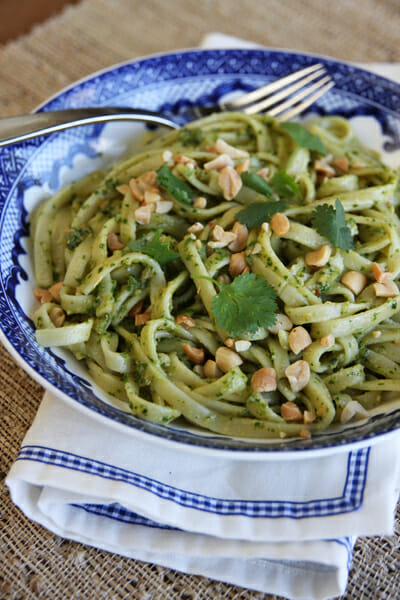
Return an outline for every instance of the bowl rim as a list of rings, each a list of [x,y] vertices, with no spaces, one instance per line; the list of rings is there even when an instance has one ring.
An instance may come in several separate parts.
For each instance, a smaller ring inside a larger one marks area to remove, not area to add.
[[[149,440],[150,434],[152,441],[162,444],[173,445],[193,451],[228,455],[236,458],[273,459],[314,457],[365,446],[391,435],[400,427],[400,411],[398,417],[398,421],[394,427],[384,427],[382,431],[373,431],[363,437],[350,440],[338,441],[329,440],[325,431],[320,437],[320,443],[316,443],[318,436],[313,437],[311,446],[307,441],[298,441],[295,448],[290,448],[290,440],[265,446],[263,440],[245,440],[244,445],[238,446],[239,440],[222,436],[212,436],[196,435],[196,440],[181,440],[151,431],[141,429],[134,425],[125,423],[109,415],[102,414],[94,407],[87,406],[75,398],[69,396],[34,370],[7,338],[0,324],[0,338],[8,351],[32,378],[57,397],[94,418],[117,428],[125,433],[129,433]],[[159,52],[119,62],[89,74],[67,85],[38,105],[33,112],[45,110],[54,100],[60,99],[80,85],[105,75],[110,75],[119,68],[135,64],[145,64],[151,59],[183,56],[191,53],[200,55],[217,53],[227,55],[233,52],[250,55],[255,53],[268,55],[272,54],[314,58],[333,65],[344,65],[364,74],[368,78],[393,86],[400,92],[400,85],[392,80],[348,61],[318,54],[287,49],[263,47],[245,48],[231,46],[227,48],[187,48],[170,52]],[[387,111],[400,117],[400,113],[396,113],[387,107]],[[215,438],[219,441],[218,446],[211,444]],[[237,445],[231,446],[231,441]],[[358,431],[361,427],[355,427]]]

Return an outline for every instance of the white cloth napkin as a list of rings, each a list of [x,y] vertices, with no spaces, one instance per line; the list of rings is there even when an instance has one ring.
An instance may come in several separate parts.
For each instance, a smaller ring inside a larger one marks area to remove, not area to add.
[[[136,437],[100,423],[46,393],[33,424],[25,437],[19,454],[6,480],[13,500],[26,515],[58,535],[137,559],[155,563],[189,573],[202,575],[247,588],[301,600],[322,600],[338,596],[345,591],[354,540],[359,535],[391,534],[400,481],[400,435],[392,435],[372,446],[304,460],[289,459],[260,461],[234,459],[170,447]],[[243,41],[213,33],[202,46],[215,47],[244,45]]]

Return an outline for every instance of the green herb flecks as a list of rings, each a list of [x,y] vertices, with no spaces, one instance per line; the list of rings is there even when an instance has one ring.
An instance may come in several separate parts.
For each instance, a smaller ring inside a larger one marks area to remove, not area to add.
[[[74,250],[81,242],[85,240],[87,236],[91,233],[90,229],[88,227],[84,228],[74,228],[70,231],[66,233],[66,242],[68,250]]]
[[[184,127],[178,131],[178,140],[182,145],[187,146],[196,146],[200,145],[203,140],[204,140],[205,136],[203,132],[200,128],[196,127]]]

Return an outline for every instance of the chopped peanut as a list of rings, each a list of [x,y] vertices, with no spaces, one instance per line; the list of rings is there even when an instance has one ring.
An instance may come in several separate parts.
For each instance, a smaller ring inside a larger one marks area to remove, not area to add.
[[[188,232],[196,235],[200,233],[204,228],[204,226],[203,224],[199,222],[195,222],[188,228]]]
[[[238,352],[244,352],[248,350],[251,346],[251,342],[247,340],[236,340],[234,344],[235,350]]]
[[[142,300],[138,302],[129,310],[128,315],[130,317],[134,317],[142,311],[143,304],[143,300]]]
[[[155,211],[158,214],[165,214],[171,211],[173,207],[173,201],[168,201],[160,200],[156,202],[156,206]]]
[[[225,168],[229,167],[233,168],[234,163],[231,157],[226,154],[222,154],[213,159],[203,164],[204,170],[208,171],[215,170],[220,171]]]
[[[374,283],[373,286],[375,293],[376,297],[391,297],[398,296],[400,293],[399,289],[395,282],[391,280],[384,283]]]
[[[147,224],[149,223],[151,219],[152,209],[151,205],[144,205],[137,208],[134,212],[134,216],[136,221],[141,224]]]
[[[33,293],[35,298],[43,304],[49,302],[53,301],[53,297],[50,291],[45,289],[38,288],[34,288]]]
[[[316,417],[316,416],[313,412],[306,410],[304,412],[303,418],[304,416],[304,424],[310,424],[315,421]]]
[[[123,195],[124,195],[129,192],[129,188],[128,184],[123,184],[116,186],[116,190]]]
[[[207,201],[205,197],[199,196],[194,201],[193,206],[198,209],[205,209],[207,205]]]
[[[372,266],[372,271],[376,281],[380,283],[385,283],[390,280],[391,280],[393,275],[392,273],[388,271],[384,271],[380,265],[378,263],[374,262]]]
[[[242,161],[236,166],[236,170],[239,175],[245,172],[249,171],[250,165],[250,160],[247,158]]]
[[[268,222],[264,222],[261,224],[261,228],[264,232],[268,233],[270,229],[269,224]]]
[[[158,192],[159,190],[158,185],[156,179],[158,174],[154,171],[149,171],[141,175],[138,179],[132,178],[129,182],[129,187],[132,194],[135,199],[142,203],[145,199],[145,192],[147,191]]]
[[[311,345],[312,341],[311,337],[307,330],[303,326],[299,326],[294,328],[290,331],[288,339],[288,343],[290,348],[295,354],[299,353],[310,345]]]
[[[48,291],[50,292],[53,298],[56,302],[60,302],[60,292],[64,284],[62,283],[64,282],[57,282],[50,287]]]
[[[182,326],[187,329],[192,328],[190,327],[195,327],[196,323],[195,322],[190,316],[182,314],[177,316],[176,321],[177,324]]]
[[[174,157],[174,159],[175,163],[182,164],[183,164],[190,167],[196,167],[197,165],[196,161],[192,158],[184,155],[178,155]]]
[[[256,242],[253,247],[252,246],[249,250],[249,254],[256,255],[256,254],[260,254],[262,250],[262,247],[260,243],[258,242]]]
[[[305,261],[308,266],[317,267],[321,267],[327,264],[330,258],[332,251],[331,247],[327,245],[324,245],[317,250],[309,252],[305,256]]]
[[[277,212],[272,217],[270,222],[271,228],[277,236],[282,236],[288,233],[290,228],[290,224],[289,220],[286,215],[281,213]]]
[[[212,236],[213,234],[213,239],[217,241],[225,241],[229,240],[231,243],[235,238],[235,233],[231,232],[226,232],[220,225],[216,225],[213,229]]]
[[[222,371],[218,368],[216,362],[212,360],[207,360],[203,367],[204,375],[207,378],[216,378],[221,376],[222,375]]]
[[[235,277],[243,272],[247,265],[245,252],[238,252],[240,253],[235,253],[231,255],[229,265],[229,274],[233,277]]]
[[[62,308],[58,306],[53,306],[49,312],[49,316],[55,327],[62,327],[65,321],[66,317],[66,315]]]
[[[199,348],[192,346],[191,345],[187,343],[183,343],[182,348],[183,350],[190,360],[196,364],[203,364],[205,359],[205,352],[203,348]]]
[[[332,162],[332,166],[344,173],[347,173],[349,169],[349,162],[347,158],[348,157],[339,157],[341,158],[334,159]]]
[[[376,330],[371,333],[372,338],[376,339],[380,337],[382,335],[382,331],[380,330]]]
[[[267,181],[269,177],[269,174],[270,172],[268,167],[265,167],[257,171],[257,176],[258,175],[263,178],[263,179]]]
[[[171,151],[169,150],[164,150],[162,154],[162,158],[163,162],[167,162],[169,163],[171,161],[172,157],[173,156]]]
[[[234,233],[225,231],[221,226],[217,225],[216,224],[212,232],[213,242],[208,242],[208,245],[213,248],[224,247],[229,245],[236,237]]]
[[[109,250],[112,251],[120,250],[124,248],[124,244],[121,243],[116,233],[110,233],[107,238],[107,245]]]
[[[293,422],[303,421],[303,415],[300,409],[294,402],[288,401],[281,405],[281,415],[286,421]]]
[[[233,167],[227,166],[220,171],[218,179],[218,183],[222,191],[224,198],[229,201],[233,199],[237,195],[240,190],[242,186],[242,180],[240,176]]]
[[[223,139],[219,138],[215,144],[215,149],[218,154],[226,154],[232,158],[235,159],[241,158],[245,158],[249,156],[249,154],[247,151],[239,149],[227,143]]]
[[[321,159],[318,160],[318,159],[314,161],[314,168],[317,173],[320,174],[325,177],[330,178],[335,177],[336,173],[333,167],[328,163],[326,157],[325,160]]]
[[[144,200],[145,204],[158,203],[161,199],[161,195],[158,193],[154,191],[150,190],[145,190],[144,195]]]
[[[362,291],[367,284],[367,277],[362,273],[358,271],[348,271],[342,276],[341,281],[344,285],[350,289],[356,296]]]
[[[243,361],[239,354],[228,348],[224,346],[222,346],[217,349],[215,356],[217,366],[224,372],[227,372],[231,369],[242,364]]]
[[[310,431],[307,429],[301,429],[299,433],[299,436],[304,439],[310,439],[311,435]]]
[[[234,340],[231,338],[226,338],[226,340],[224,342],[225,346],[229,347],[227,348],[232,348],[234,345]]]
[[[335,337],[331,334],[327,334],[320,339],[320,344],[328,348],[334,345],[335,341]]]
[[[146,186],[148,188],[156,188],[158,184],[157,183],[157,172],[153,170],[146,172],[142,175],[136,180],[139,184]]]
[[[275,324],[267,328],[270,333],[276,334],[281,330],[289,331],[292,329],[293,325],[291,321],[287,315],[281,313],[277,313],[276,315],[276,319]]]
[[[140,326],[144,325],[147,321],[151,319],[151,313],[146,311],[143,313],[139,313],[135,314],[135,324],[136,326]]]
[[[275,369],[270,367],[263,367],[254,372],[251,378],[251,386],[254,391],[267,392],[273,391],[277,389],[276,373]]]
[[[143,187],[139,185],[135,179],[131,179],[129,182],[129,188],[133,197],[140,202],[144,202],[144,191]]]
[[[285,374],[289,381],[290,387],[294,392],[298,392],[302,390],[308,383],[310,378],[310,367],[307,361],[302,360],[298,360],[288,366],[285,370]]]
[[[341,424],[344,424],[348,422],[353,418],[362,418],[370,416],[368,412],[358,401],[350,400],[344,407],[341,413],[340,420]]]
[[[228,246],[229,250],[233,252],[238,252],[242,250],[246,247],[248,238],[248,230],[247,226],[239,222],[235,222],[231,232],[235,234],[235,238]]]

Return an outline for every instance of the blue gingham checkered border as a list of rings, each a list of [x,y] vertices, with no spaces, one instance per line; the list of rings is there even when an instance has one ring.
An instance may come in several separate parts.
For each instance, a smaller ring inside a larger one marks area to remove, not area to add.
[[[188,508],[223,515],[232,515],[252,517],[275,518],[309,518],[330,516],[354,511],[361,508],[365,486],[370,448],[364,448],[349,452],[347,460],[347,472],[341,496],[329,498],[320,498],[303,502],[268,500],[239,500],[218,498],[195,493],[168,485],[141,474],[135,473],[119,467],[71,453],[40,446],[23,446],[16,460],[28,460],[39,462],[96,476],[130,485],[147,491],[161,498]]]
[[[137,525],[173,531],[182,531],[180,529],[159,523],[144,517],[135,512],[129,510],[118,503],[114,503],[107,505],[103,505],[87,503],[77,504],[74,503],[70,506],[100,517],[104,517],[131,525]],[[325,541],[334,542],[343,546],[347,553],[347,569],[350,571],[352,560],[354,540],[348,537],[338,538]]]
[[[85,511],[94,515],[108,518],[133,525],[141,525],[161,529],[176,530],[178,529],[167,525],[156,522],[128,509],[117,503],[108,504],[108,505],[88,503],[72,503],[71,506]]]

